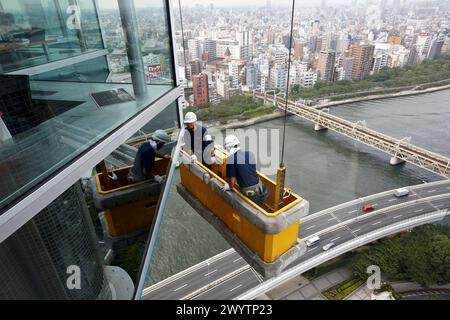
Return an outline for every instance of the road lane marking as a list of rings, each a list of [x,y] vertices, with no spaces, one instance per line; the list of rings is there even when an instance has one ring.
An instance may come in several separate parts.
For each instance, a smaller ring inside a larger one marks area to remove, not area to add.
[[[353,213],[359,211],[357,210],[352,210],[354,211],[350,211],[349,213]]]
[[[402,217],[404,215],[399,215],[392,218],[396,219]]]
[[[235,288],[228,290],[231,292],[241,287],[243,285],[241,284],[237,285],[239,286],[233,287]]]
[[[333,242],[338,240],[342,237],[338,237],[336,238],[331,240],[330,242]]]
[[[374,223],[371,225],[373,226],[377,225],[383,222],[381,221],[379,221]]]
[[[428,193],[431,193],[436,191],[436,189],[435,189],[428,191]]]
[[[307,230],[311,229],[315,227],[316,227],[316,225],[312,225],[314,226],[311,226],[305,229]]]
[[[173,290],[175,292],[176,292],[181,289],[187,286],[189,284],[184,284],[184,285],[178,288]]]
[[[420,210],[415,210],[414,213],[416,213],[424,211],[424,209],[418,209]]]
[[[242,257],[240,257],[234,260],[233,259],[233,263],[234,263],[242,259]]]
[[[334,217],[332,218],[327,220],[328,222],[336,219],[336,217]]]
[[[388,200],[388,202],[391,202],[399,200],[397,199],[390,199],[392,200]]]
[[[377,206],[378,204],[379,203],[374,203],[373,206]]]
[[[353,230],[353,232],[357,232],[361,230],[362,229],[355,229],[357,230]]]
[[[315,248],[311,248],[307,251],[310,252],[316,250],[318,247],[313,247]]]
[[[214,270],[204,275],[205,277],[212,274],[213,273],[219,270],[217,269]]]

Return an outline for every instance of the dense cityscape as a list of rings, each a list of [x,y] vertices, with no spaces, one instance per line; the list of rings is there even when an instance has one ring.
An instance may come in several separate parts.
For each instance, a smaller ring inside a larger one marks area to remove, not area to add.
[[[186,300],[253,300],[270,309],[274,300],[450,300],[450,65],[450,0],[245,0],[69,0],[0,0],[0,300],[179,300],[184,304],[163,311],[183,316],[214,314],[209,306],[188,307]]]
[[[427,59],[435,59],[442,53],[448,52],[450,39],[448,35],[450,24],[448,3],[435,1],[420,2],[396,1],[356,1],[337,5],[325,0],[316,8],[298,7],[295,12],[290,85],[296,84],[302,87],[313,87],[317,82],[356,81],[363,80],[385,68],[394,68],[417,64]],[[209,101],[214,103],[238,94],[243,90],[258,90],[262,92],[273,89],[286,90],[288,68],[290,7],[275,7],[269,0],[264,7],[246,8],[241,9],[217,8],[213,5],[182,8],[187,65],[186,78],[193,81],[194,93],[193,103],[197,106]],[[184,66],[183,47],[178,48],[178,64]],[[180,34],[177,43],[183,43]]]

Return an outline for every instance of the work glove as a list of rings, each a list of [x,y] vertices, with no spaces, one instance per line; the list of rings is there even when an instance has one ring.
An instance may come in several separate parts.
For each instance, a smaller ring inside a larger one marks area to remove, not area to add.
[[[229,184],[227,183],[225,183],[221,188],[222,191],[227,192],[225,191],[229,191],[231,190]]]
[[[161,177],[162,176],[156,175],[155,174],[154,179],[157,183],[162,184],[163,180],[163,178]]]
[[[191,155],[191,162],[192,164],[196,163],[197,159],[196,155]]]
[[[110,173],[112,174],[108,174],[108,177],[113,180],[117,180],[118,178],[118,177],[115,173],[115,172]]]

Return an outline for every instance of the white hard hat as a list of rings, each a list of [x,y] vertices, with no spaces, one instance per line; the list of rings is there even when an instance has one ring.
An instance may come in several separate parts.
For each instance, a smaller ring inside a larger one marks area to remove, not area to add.
[[[213,139],[211,135],[208,134],[204,136],[204,141],[206,142],[213,141]]]
[[[197,117],[195,113],[191,112],[189,112],[185,115],[184,122],[186,124],[188,124],[193,123],[197,121]]]
[[[225,147],[227,150],[228,151],[234,147],[236,147],[240,145],[240,142],[238,138],[234,135],[230,135],[225,138]]]
[[[153,134],[151,138],[153,140],[157,142],[168,143],[171,141],[171,140],[168,134],[163,130],[156,130]]]

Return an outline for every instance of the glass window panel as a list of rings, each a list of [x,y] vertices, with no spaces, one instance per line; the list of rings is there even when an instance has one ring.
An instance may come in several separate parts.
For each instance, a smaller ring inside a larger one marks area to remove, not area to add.
[[[167,24],[166,1],[144,1],[133,7],[132,2],[122,1],[130,10],[123,7],[119,8],[116,1],[99,2],[92,0],[28,0],[18,1],[0,0],[0,127],[0,170],[2,177],[0,184],[0,205],[1,209],[80,155],[154,102],[173,88],[173,60]],[[148,74],[147,51],[141,50],[143,44],[149,41],[153,43],[152,49],[158,50],[159,57],[152,74]],[[148,13],[158,26],[151,24],[158,32],[150,32],[144,24],[150,21],[142,16],[141,11]],[[124,30],[121,21],[138,27]],[[134,40],[126,34],[128,30],[136,36]],[[109,33],[114,22],[115,33]],[[104,50],[104,42],[109,48]],[[116,72],[120,69],[127,72]]]
[[[36,0],[24,0],[18,1],[0,0],[4,10],[0,10],[0,64],[3,71],[11,71],[39,65],[79,55],[83,53],[103,49],[103,45],[97,11],[93,0],[64,1]]]

